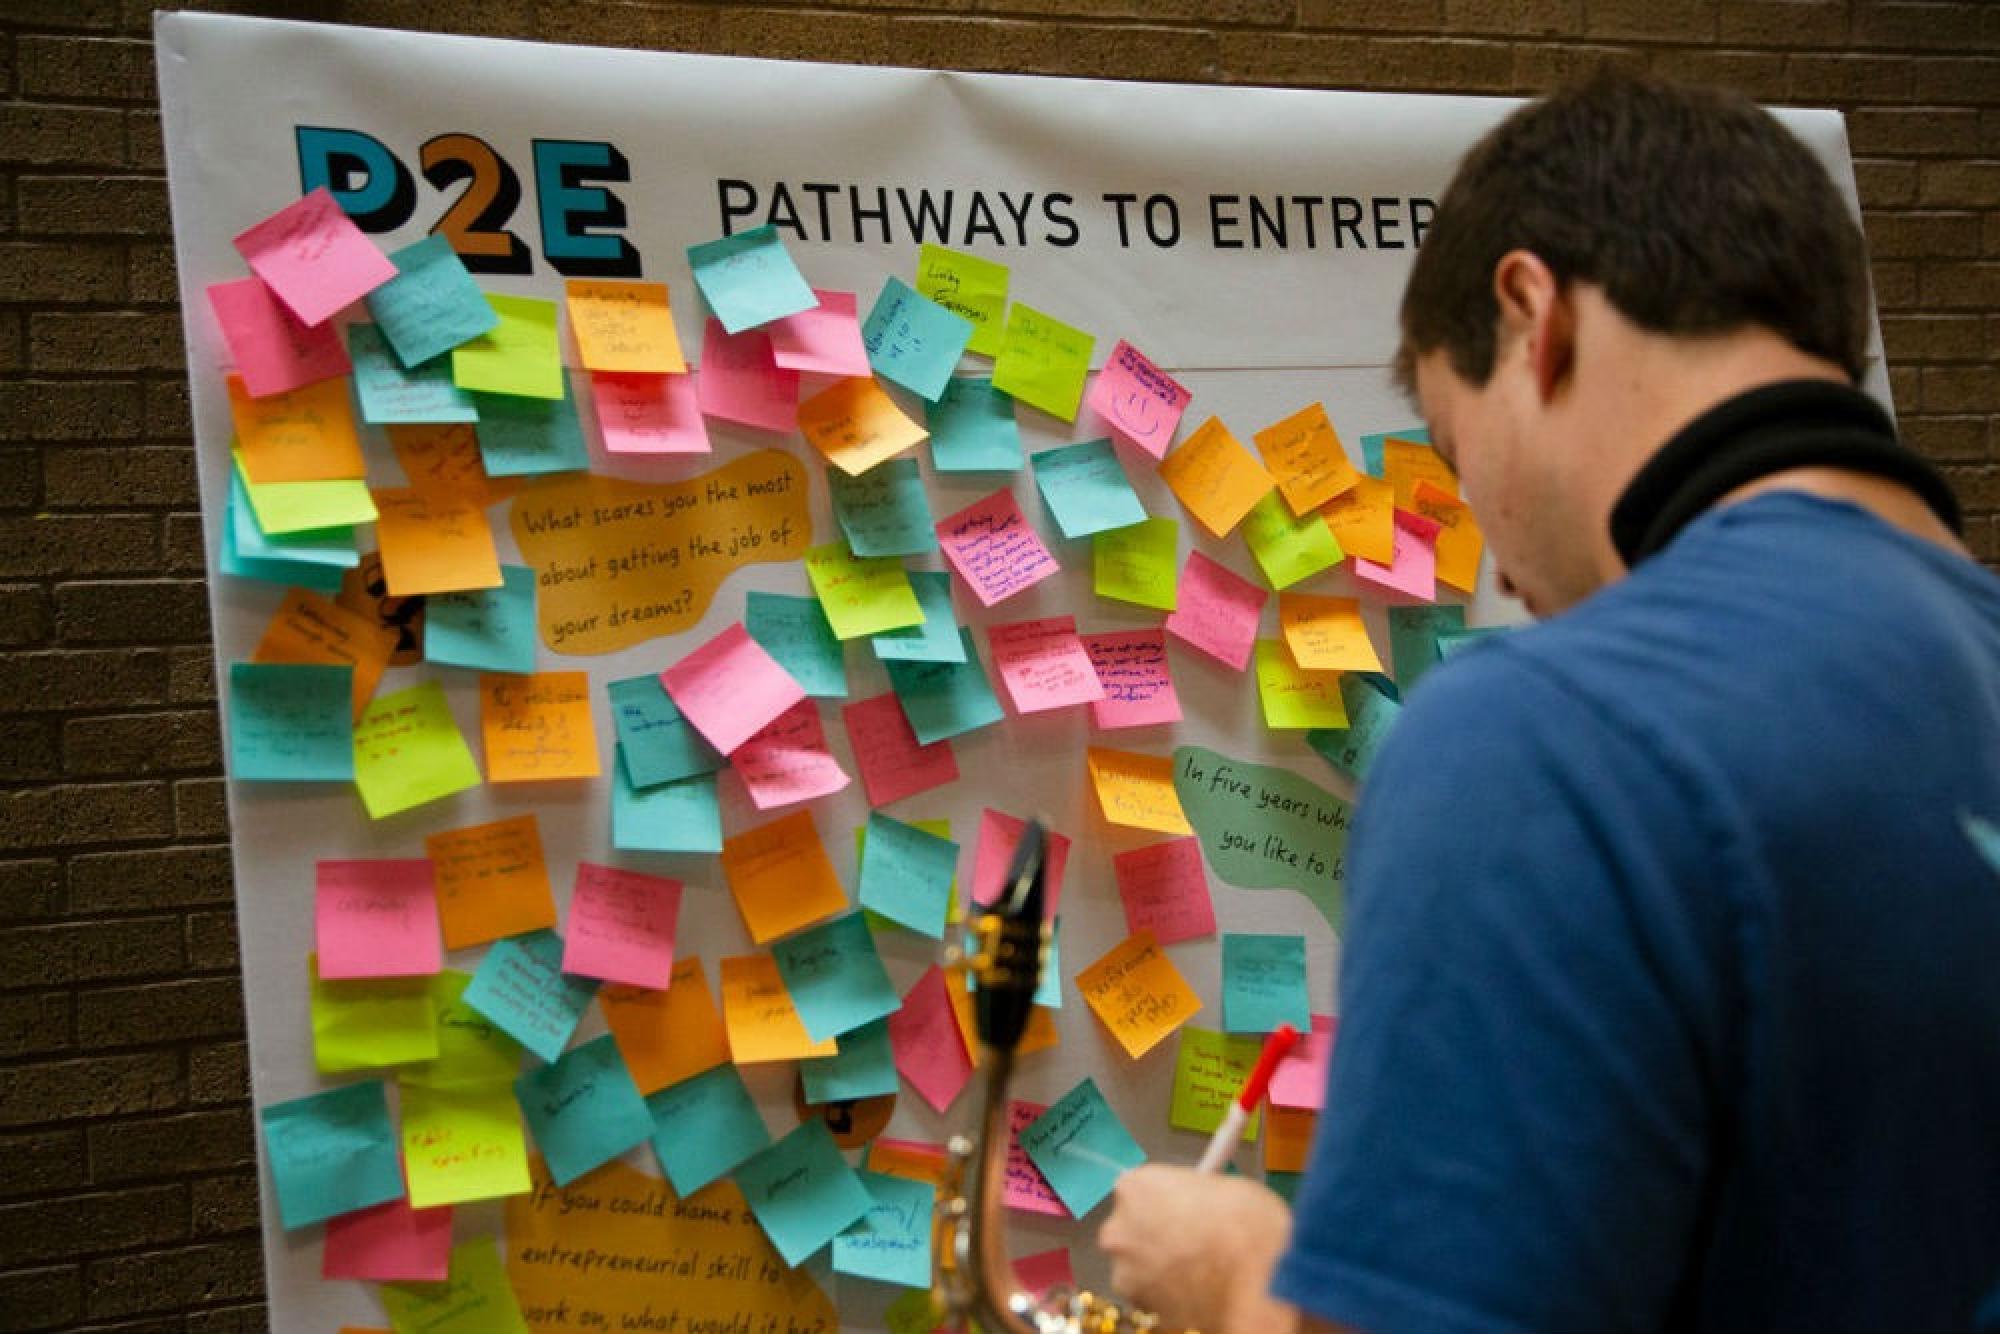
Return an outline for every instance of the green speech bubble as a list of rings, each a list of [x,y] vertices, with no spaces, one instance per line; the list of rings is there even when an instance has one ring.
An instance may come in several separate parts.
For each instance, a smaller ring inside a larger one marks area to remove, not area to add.
[[[1290,771],[1240,760],[1201,747],[1183,746],[1174,751],[1174,778],[1177,794],[1212,866],[1223,880],[1243,888],[1293,888],[1303,893],[1337,933],[1342,927],[1344,908],[1344,854],[1351,809],[1347,802]]]

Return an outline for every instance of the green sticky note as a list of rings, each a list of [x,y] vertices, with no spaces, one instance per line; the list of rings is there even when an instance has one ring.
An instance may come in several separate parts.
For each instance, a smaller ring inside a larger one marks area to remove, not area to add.
[[[879,812],[871,812],[862,837],[858,899],[862,906],[896,923],[936,939],[942,939],[959,851],[958,843]]]
[[[1119,1174],[1146,1161],[1145,1153],[1104,1098],[1093,1079],[1087,1078],[1020,1130],[1019,1143],[1073,1216],[1081,1219],[1110,1193]]]
[[[655,1126],[651,1143],[675,1194],[685,1198],[727,1173],[770,1144],[769,1132],[735,1065],[723,1064],[659,1090],[646,1099]]]
[[[1092,535],[1094,584],[1097,595],[1164,611],[1177,609],[1178,565],[1178,521],[1168,517],[1154,517],[1126,527],[1102,531]]]
[[[266,535],[274,536],[373,522],[378,514],[364,479],[343,479],[259,484],[249,480],[240,449],[232,447],[232,458],[257,524]]]
[[[1440,661],[1439,638],[1443,635],[1466,629],[1464,607],[1456,604],[1430,606],[1390,607],[1388,614],[1391,648],[1391,672],[1399,691],[1406,695],[1424,673]]]
[[[722,849],[721,818],[714,773],[698,774],[642,789],[635,789],[621,742],[618,748],[612,803],[613,847],[631,851],[719,853]]]
[[[404,366],[416,367],[490,330],[498,323],[498,315],[445,235],[435,234],[390,254],[398,275],[366,294],[366,307]]]
[[[383,1082],[371,1081],[338,1087],[261,1109],[265,1153],[277,1195],[282,1224],[288,1230],[404,1196],[404,1183]]]
[[[1364,434],[1360,438],[1364,459],[1364,469],[1369,476],[1383,478],[1385,471],[1385,454],[1384,443],[1390,439],[1409,440],[1427,444],[1431,442],[1428,429],[1423,427]]]
[[[939,398],[973,333],[972,323],[917,292],[892,274],[888,279],[862,326],[863,342],[875,375],[905,388],[930,402]]]
[[[230,668],[229,706],[230,776],[240,781],[347,781],[355,778],[352,665],[236,662]]]
[[[1343,675],[1338,672],[1300,668],[1283,640],[1258,639],[1255,645],[1254,669],[1258,685],[1259,700],[1265,725],[1272,730],[1345,728],[1349,723],[1340,691]]]
[[[844,640],[922,624],[925,617],[901,562],[892,558],[862,558],[854,556],[842,542],[809,548],[805,556],[807,577],[837,638]]]
[[[1266,1034],[1287,1023],[1302,1033],[1311,1031],[1305,939],[1293,934],[1224,933],[1222,954],[1224,1030],[1238,1034]]]
[[[927,243],[920,248],[916,288],[920,294],[970,323],[973,331],[965,350],[985,356],[997,356],[1003,343],[1009,272],[1004,265],[966,253]]]
[[[370,817],[377,819],[480,785],[481,776],[469,748],[454,719],[440,683],[431,681],[374,698],[354,730],[355,781]]]
[[[1353,676],[1344,676],[1340,687],[1349,725],[1344,729],[1315,729],[1307,733],[1306,742],[1331,765],[1357,784],[1363,781],[1400,713],[1400,705]]]
[[[525,1137],[513,1088],[502,1082],[437,1087],[401,1082],[401,1130],[411,1206],[424,1208],[525,1194],[532,1185]]]
[[[439,1055],[439,1040],[432,977],[323,980],[317,974],[316,957],[309,956],[309,1003],[315,1066],[321,1074],[432,1061]]]
[[[611,682],[608,690],[620,757],[630,787],[641,790],[693,776],[718,772],[728,760],[704,739],[667,695],[657,672],[640,676]]]
[[[524,674],[535,671],[537,642],[536,607],[536,578],[534,570],[526,566],[501,565],[502,587],[489,589],[471,589],[429,594],[426,599],[424,630],[425,661],[485,671]]]
[[[939,548],[934,521],[917,461],[907,456],[888,460],[855,477],[836,467],[826,469],[832,508],[851,551],[860,557],[884,557],[922,554]]]
[[[850,912],[772,943],[770,950],[804,1029],[814,1043],[838,1036],[896,1011],[902,1003],[883,964],[864,915]]]
[[[484,469],[491,476],[521,476],[585,470],[589,465],[589,454],[573,398],[561,392],[547,397],[518,397],[506,395],[479,395],[480,420],[476,431]]]
[[[927,1289],[932,1282],[931,1232],[936,1189],[929,1183],[894,1175],[862,1171],[857,1174],[872,1203],[865,1216],[834,1238],[831,1264],[836,1272],[875,1280],[913,1289]]]
[[[1174,781],[1177,795],[1217,879],[1240,888],[1288,888],[1302,891],[1337,933],[1341,929],[1345,871],[1344,855],[1350,816],[1348,802],[1286,769],[1253,763],[1192,745],[1174,750]]]
[[[566,378],[561,364],[557,327],[557,302],[538,298],[488,295],[487,300],[498,319],[491,330],[452,348],[452,379],[460,388],[484,393],[552,399],[564,398]]]
[[[734,1176],[759,1223],[787,1266],[795,1267],[868,1212],[872,1199],[834,1142],[825,1123],[817,1119],[807,1121],[739,1166]]]
[[[227,536],[231,539],[235,554],[249,560],[270,560],[327,566],[338,570],[358,567],[360,556],[352,525],[274,535],[267,534],[259,527],[240,472],[231,469]]]
[[[937,402],[926,404],[926,424],[929,432],[933,467],[940,473],[999,471],[1016,472],[1025,460],[1012,397],[995,388],[990,378],[960,377],[950,380]]]
[[[879,660],[908,660],[963,663],[966,651],[952,601],[950,573],[942,571],[910,571],[907,576],[924,616],[922,624],[880,633],[871,637],[870,642]]]
[[[818,698],[846,698],[849,692],[843,649],[817,599],[751,590],[746,596],[745,628],[748,634],[800,683],[808,696]]]
[[[555,1184],[561,1187],[648,1139],[654,1128],[650,1112],[609,1033],[564,1052],[554,1063],[532,1069],[515,1080],[514,1088],[533,1138],[544,1156]]]
[[[898,1077],[886,1017],[871,1021],[836,1037],[837,1053],[834,1057],[803,1060],[798,1063],[806,1102],[810,1106],[897,1093]]]
[[[1077,538],[1142,522],[1148,517],[1143,505],[1131,486],[1108,437],[1037,452],[1033,458],[1035,481],[1044,504],[1066,538]]]
[[[442,1283],[384,1283],[379,1288],[381,1300],[397,1334],[529,1334],[492,1237],[483,1235],[460,1242],[452,1249],[448,1279]]]
[[[430,983],[428,1002],[435,1016],[436,1058],[400,1071],[397,1080],[403,1086],[417,1085],[434,1088],[500,1085],[511,1085],[519,1072],[523,1048],[483,1014],[465,1003],[462,996],[473,976],[458,970],[446,969],[425,980]]]
[[[1009,311],[1001,347],[996,357],[993,384],[1003,392],[1068,422],[1075,420],[1088,372],[1095,337],[1021,302],[1015,302]]]
[[[1179,1033],[1169,1120],[1173,1127],[1209,1135],[1215,1131],[1254,1068],[1261,1051],[1261,1040],[1254,1036],[1228,1034],[1184,1024]],[[1248,1119],[1241,1139],[1254,1142],[1261,1124],[1261,1103]]]
[[[1242,527],[1246,542],[1268,583],[1275,589],[1283,589],[1342,560],[1344,554],[1336,538],[1316,509],[1294,517],[1279,491],[1274,489],[1257,502],[1246,515]]]
[[[890,660],[883,664],[920,746],[962,734],[999,722],[1005,714],[975,653],[969,628],[959,627],[964,660],[959,662]]]
[[[348,347],[356,395],[363,420],[375,424],[392,424],[478,421],[478,409],[471,395],[453,382],[448,364],[440,358],[420,366],[406,367],[376,325],[356,323],[348,327]]]
[[[695,281],[714,315],[731,335],[816,306],[819,302],[786,249],[775,226],[768,224],[731,236],[688,247],[686,253]]]

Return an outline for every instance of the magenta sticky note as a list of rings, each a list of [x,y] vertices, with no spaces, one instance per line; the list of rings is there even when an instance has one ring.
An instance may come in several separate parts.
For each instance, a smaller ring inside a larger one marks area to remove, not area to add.
[[[1103,698],[1091,705],[1093,722],[1101,729],[1114,729],[1177,722],[1183,717],[1171,675],[1163,628],[1105,632],[1080,637],[1104,693]]]
[[[1311,1030],[1278,1065],[1269,1086],[1268,1099],[1275,1106],[1319,1111],[1323,1105],[1327,1079],[1327,1070],[1338,1029],[1338,1017],[1316,1014],[1311,1016]]]
[[[314,327],[300,322],[261,279],[254,277],[210,285],[206,291],[233,363],[251,397],[266,397],[351,372],[351,363],[339,331],[329,323]]]
[[[1176,610],[1170,613],[1163,624],[1175,637],[1237,671],[1243,671],[1253,650],[1261,613],[1270,594],[1198,551],[1190,551],[1180,577]]]
[[[325,187],[320,187],[237,235],[234,244],[252,270],[302,323],[314,327],[398,274],[396,265],[349,219]]]
[[[769,335],[775,364],[783,369],[842,377],[863,377],[872,373],[857,314],[857,299],[854,293],[813,289],[820,305],[774,321],[761,327]]]
[[[935,526],[944,555],[983,606],[991,606],[1057,573],[1060,566],[1022,513],[1012,492],[1002,489],[938,522]]]
[[[919,743],[897,695],[892,691],[844,707],[842,713],[852,751],[870,806],[879,807],[956,780],[960,773],[948,738],[925,745]]]
[[[803,698],[755,734],[730,755],[730,763],[743,782],[757,809],[765,810],[831,794],[846,787],[850,780],[828,748],[816,700]]]
[[[1025,828],[1025,821],[987,807],[982,811],[972,873],[972,900],[983,907],[994,901],[1003,888],[1009,864]],[[1067,835],[1045,830],[1047,841],[1044,882],[1047,918],[1053,919],[1058,915],[1065,871],[1071,843]]]
[[[1021,1130],[1044,1113],[1048,1105],[1022,1100],[1010,1100],[1007,1154],[1004,1179],[1004,1201],[1007,1206],[1027,1212],[1068,1219],[1072,1215],[1018,1142]]]
[[[704,454],[712,451],[693,375],[595,372],[590,375],[594,408],[606,451],[612,454]]]
[[[1095,377],[1085,401],[1120,437],[1158,459],[1165,457],[1192,393],[1140,352],[1121,339]]]
[[[1055,1288],[1074,1290],[1076,1286],[1069,1249],[1065,1247],[1057,1247],[1018,1258],[1013,1261],[1013,1269],[1017,1280],[1024,1288],[1040,1297]]]
[[[946,1112],[971,1077],[973,1068],[959,1029],[947,988],[949,983],[943,969],[933,964],[903,996],[902,1005],[887,1021],[897,1071],[937,1112]]]
[[[994,664],[1016,710],[1024,714],[1102,700],[1105,693],[1090,658],[1076,633],[1074,616],[1061,616],[990,626],[987,631]]]
[[[1389,565],[1356,557],[1352,561],[1356,581],[1421,602],[1435,602],[1436,555],[1435,544],[1441,524],[1426,517],[1397,509],[1394,516],[1393,559]]]
[[[738,622],[721,632],[660,673],[664,689],[691,724],[717,750],[728,755],[806,696],[804,689]]]
[[[1161,945],[1215,935],[1216,921],[1198,837],[1186,836],[1132,849],[1113,855],[1114,874],[1129,931],[1150,930]]]
[[[326,1223],[322,1262],[323,1279],[351,1279],[384,1282],[442,1282],[447,1278],[452,1240],[452,1206],[413,1209],[403,1197],[331,1218]]]
[[[676,929],[683,888],[679,880],[583,861],[578,862],[564,938],[561,972],[654,990],[666,990],[672,978]]]
[[[791,433],[796,429],[800,373],[776,365],[769,335],[761,328],[730,336],[716,319],[710,318],[705,329],[701,361],[696,376],[699,403],[703,414],[774,432]]]
[[[324,979],[412,976],[438,973],[443,961],[440,923],[433,865],[427,858],[323,860],[316,863],[315,936],[319,975]]]

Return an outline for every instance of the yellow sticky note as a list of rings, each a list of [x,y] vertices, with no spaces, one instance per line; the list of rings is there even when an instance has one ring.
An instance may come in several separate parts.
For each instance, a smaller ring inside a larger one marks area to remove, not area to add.
[[[1484,545],[1483,534],[1469,507],[1454,494],[1434,485],[1428,478],[1419,478],[1414,489],[1415,512],[1439,525],[1435,543],[1437,579],[1467,594],[1475,590]]]
[[[521,673],[487,673],[480,676],[481,718],[489,782],[499,783],[594,777],[601,773],[596,734],[590,707],[590,682],[586,671]]]
[[[487,294],[486,299],[500,319],[491,330],[451,350],[453,382],[465,390],[551,399],[564,399],[566,387],[557,334],[557,304],[551,300]]]
[[[847,909],[847,898],[821,842],[809,810],[800,810],[725,840],[720,863],[751,938],[759,945]]]
[[[1311,1109],[1281,1107],[1274,1104],[1268,1107],[1264,1151],[1264,1167],[1266,1171],[1301,1172],[1306,1167],[1316,1126],[1317,1112]]]
[[[377,521],[377,539],[389,594],[400,597],[439,592],[501,587],[503,583],[491,528],[482,505],[460,494],[422,492],[410,487],[374,491],[374,501],[380,512]]]
[[[1176,610],[1178,581],[1178,522],[1170,518],[1154,517],[1120,528],[1100,531],[1092,535],[1094,591],[1100,596],[1166,611]]]
[[[433,1087],[408,1083],[401,1085],[401,1132],[410,1204],[418,1209],[522,1194],[531,1187],[525,1140],[516,1096],[510,1083]]]
[[[518,1077],[525,1049],[486,1016],[465,1003],[462,995],[473,979],[469,973],[447,968],[428,979],[437,1026],[438,1052],[435,1059],[399,1070],[398,1084],[442,1088],[511,1083]]]
[[[1201,1000],[1159,946],[1150,929],[1142,928],[1075,976],[1078,988],[1093,1011],[1132,1057],[1136,1060],[1201,1009]]]
[[[377,510],[366,482],[360,478],[259,484],[250,480],[240,446],[233,450],[233,459],[259,528],[267,535],[277,535],[372,522],[377,518]]]
[[[738,1065],[763,1062],[831,1057],[839,1053],[833,1037],[816,1043],[809,1037],[773,958],[761,955],[724,957],[720,962],[724,1021],[732,1060]]]
[[[1212,415],[1161,462],[1158,470],[1185,508],[1216,537],[1226,537],[1258,501],[1277,485],[1262,463],[1233,436],[1219,418]]]
[[[1322,404],[1315,403],[1255,434],[1254,439],[1277,485],[1294,514],[1304,515],[1352,486],[1360,474],[1351,464]]]
[[[598,1000],[626,1066],[641,1094],[646,1096],[731,1060],[724,1024],[707,983],[699,956],[676,957],[668,990],[656,991],[627,986],[607,986],[599,991]]]
[[[1172,758],[1090,746],[1087,752],[1087,763],[1104,818],[1112,824],[1173,834],[1193,833],[1175,789]]]
[[[566,302],[582,365],[591,371],[647,373],[685,373],[686,365],[673,320],[667,285],[656,282],[572,279],[566,283]]]
[[[425,838],[425,855],[432,860],[445,948],[455,950],[557,925],[557,912],[535,814],[527,813],[500,821],[432,834]]]
[[[1340,671],[1315,671],[1299,666],[1282,640],[1258,639],[1255,649],[1255,663],[1261,708],[1266,726],[1273,729],[1347,728],[1348,721],[1340,690]]]
[[[1095,337],[1021,302],[1015,302],[1009,312],[1000,349],[997,355],[992,382],[995,389],[1069,422],[1075,420],[1088,372]]]
[[[927,429],[906,416],[872,376],[838,380],[799,405],[797,416],[799,430],[828,460],[850,475],[859,475],[928,438]]]
[[[1279,621],[1285,642],[1298,666],[1314,671],[1383,671],[1382,663],[1371,642],[1357,599],[1286,592],[1279,597]]]
[[[325,1074],[432,1060],[439,1054],[438,1033],[429,977],[371,978],[327,981],[319,978],[315,956],[308,955],[309,1001],[315,1068]]]
[[[383,696],[373,701],[354,728],[355,782],[371,818],[378,819],[480,784],[481,778],[470,751],[452,715],[440,682],[429,681]]]
[[[1394,487],[1395,506],[1415,513],[1417,484],[1425,481],[1456,497],[1459,493],[1458,479],[1449,466],[1430,444],[1391,437],[1383,442],[1383,470],[1385,479]]]
[[[983,356],[997,356],[1002,347],[1009,276],[1007,266],[968,254],[927,243],[921,246],[915,288],[922,295],[973,324],[973,333],[966,350]]]
[[[1363,475],[1357,478],[1355,485],[1320,507],[1320,514],[1345,554],[1385,565],[1392,565],[1394,557],[1394,488],[1388,481]]]
[[[251,397],[240,375],[226,377],[232,417],[247,479],[260,484],[363,478],[366,470],[352,413],[349,377],[339,376],[263,398]]]
[[[837,639],[845,640],[924,623],[925,616],[901,560],[894,557],[855,557],[843,541],[810,548],[805,554],[806,575]]]
[[[397,637],[393,631],[313,591],[292,587],[271,620],[251,657],[254,662],[347,665],[353,668],[354,716],[360,717],[393,653]]]

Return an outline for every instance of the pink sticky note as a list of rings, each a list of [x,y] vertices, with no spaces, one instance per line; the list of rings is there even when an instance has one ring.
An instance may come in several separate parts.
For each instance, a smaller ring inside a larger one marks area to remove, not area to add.
[[[844,377],[864,377],[872,373],[857,316],[857,301],[854,293],[813,289],[820,305],[761,326],[770,338],[775,364],[785,369]]]
[[[440,922],[432,861],[425,858],[321,861],[316,864],[315,939],[320,977],[327,979],[410,976],[436,974],[443,963]]]
[[[731,765],[741,777],[757,809],[765,810],[830,794],[846,787],[850,780],[828,748],[816,701],[805,697],[743,743],[730,757]]]
[[[1025,830],[1025,821],[987,807],[982,811],[972,874],[972,899],[982,907],[994,901],[1002,890],[1010,861]],[[1065,835],[1048,830],[1044,880],[1047,918],[1053,919],[1058,913],[1070,842]]]
[[[345,214],[325,187],[318,188],[236,236],[234,244],[252,270],[302,323],[314,327],[398,274],[395,264]]]
[[[1278,1065],[1268,1089],[1269,1101],[1275,1106],[1302,1109],[1319,1110],[1323,1107],[1328,1068],[1338,1027],[1338,1018],[1334,1016],[1311,1015],[1311,1030]]]
[[[726,756],[806,696],[803,687],[737,622],[659,674],[664,688],[684,715],[709,743]]]
[[[988,607],[1057,573],[1059,565],[1020,510],[1012,492],[1003,489],[945,518],[935,525],[945,557],[983,605]]]
[[[893,691],[844,707],[843,718],[869,804],[875,808],[956,780],[960,772],[948,739],[927,745],[919,744],[898,697]]]
[[[1074,1289],[1076,1285],[1069,1249],[1057,1247],[1015,1259],[1013,1265],[1016,1279],[1029,1291],[1040,1297],[1057,1287]]]
[[[1047,1105],[1021,1100],[1010,1100],[1008,1141],[1004,1183],[1004,1201],[1007,1206],[1028,1212],[1067,1219],[1072,1216],[1018,1141],[1021,1130],[1047,1110]]]
[[[322,1262],[322,1278],[385,1281],[441,1282],[447,1278],[452,1240],[452,1206],[412,1209],[405,1197],[327,1219]]]
[[[1091,706],[1093,721],[1098,728],[1113,729],[1176,722],[1183,716],[1172,681],[1163,628],[1107,632],[1080,637],[1105,695]]]
[[[1215,934],[1216,922],[1198,837],[1188,836],[1139,847],[1113,856],[1114,872],[1129,931],[1151,930],[1161,945]]]
[[[1074,616],[1060,616],[988,627],[988,636],[994,664],[1016,710],[1024,714],[1102,700],[1105,696],[1090,657],[1076,633]]]
[[[887,1019],[896,1069],[937,1112],[946,1112],[970,1078],[974,1069],[962,1039],[949,994],[947,977],[941,968],[933,964],[904,995],[901,1007]]]
[[[206,291],[235,367],[251,397],[266,397],[351,372],[351,364],[338,330],[329,323],[313,328],[298,321],[263,281],[254,277],[210,285]]]
[[[596,415],[606,451],[615,454],[684,454],[712,452],[693,376],[686,374],[658,374],[593,372],[590,377]]]
[[[1357,557],[1352,561],[1355,580],[1425,603],[1435,601],[1436,556],[1435,543],[1441,525],[1434,520],[1399,509],[1394,513],[1393,562],[1387,565]]]
[[[678,880],[579,861],[565,929],[562,972],[654,990],[666,990],[672,978],[675,935],[683,885]]]
[[[1160,460],[1167,452],[1184,411],[1191,400],[1191,392],[1158,368],[1152,361],[1121,339],[1095,377],[1085,403],[1106,421],[1115,434]]]
[[[769,335],[761,329],[750,329],[731,337],[718,321],[712,318],[707,321],[697,378],[698,398],[703,414],[781,433],[796,431],[799,372],[780,367],[774,361]]]
[[[1254,646],[1259,620],[1269,593],[1196,550],[1190,552],[1181,574],[1176,609],[1164,621],[1166,629],[1184,642],[1237,671],[1243,671]]]

